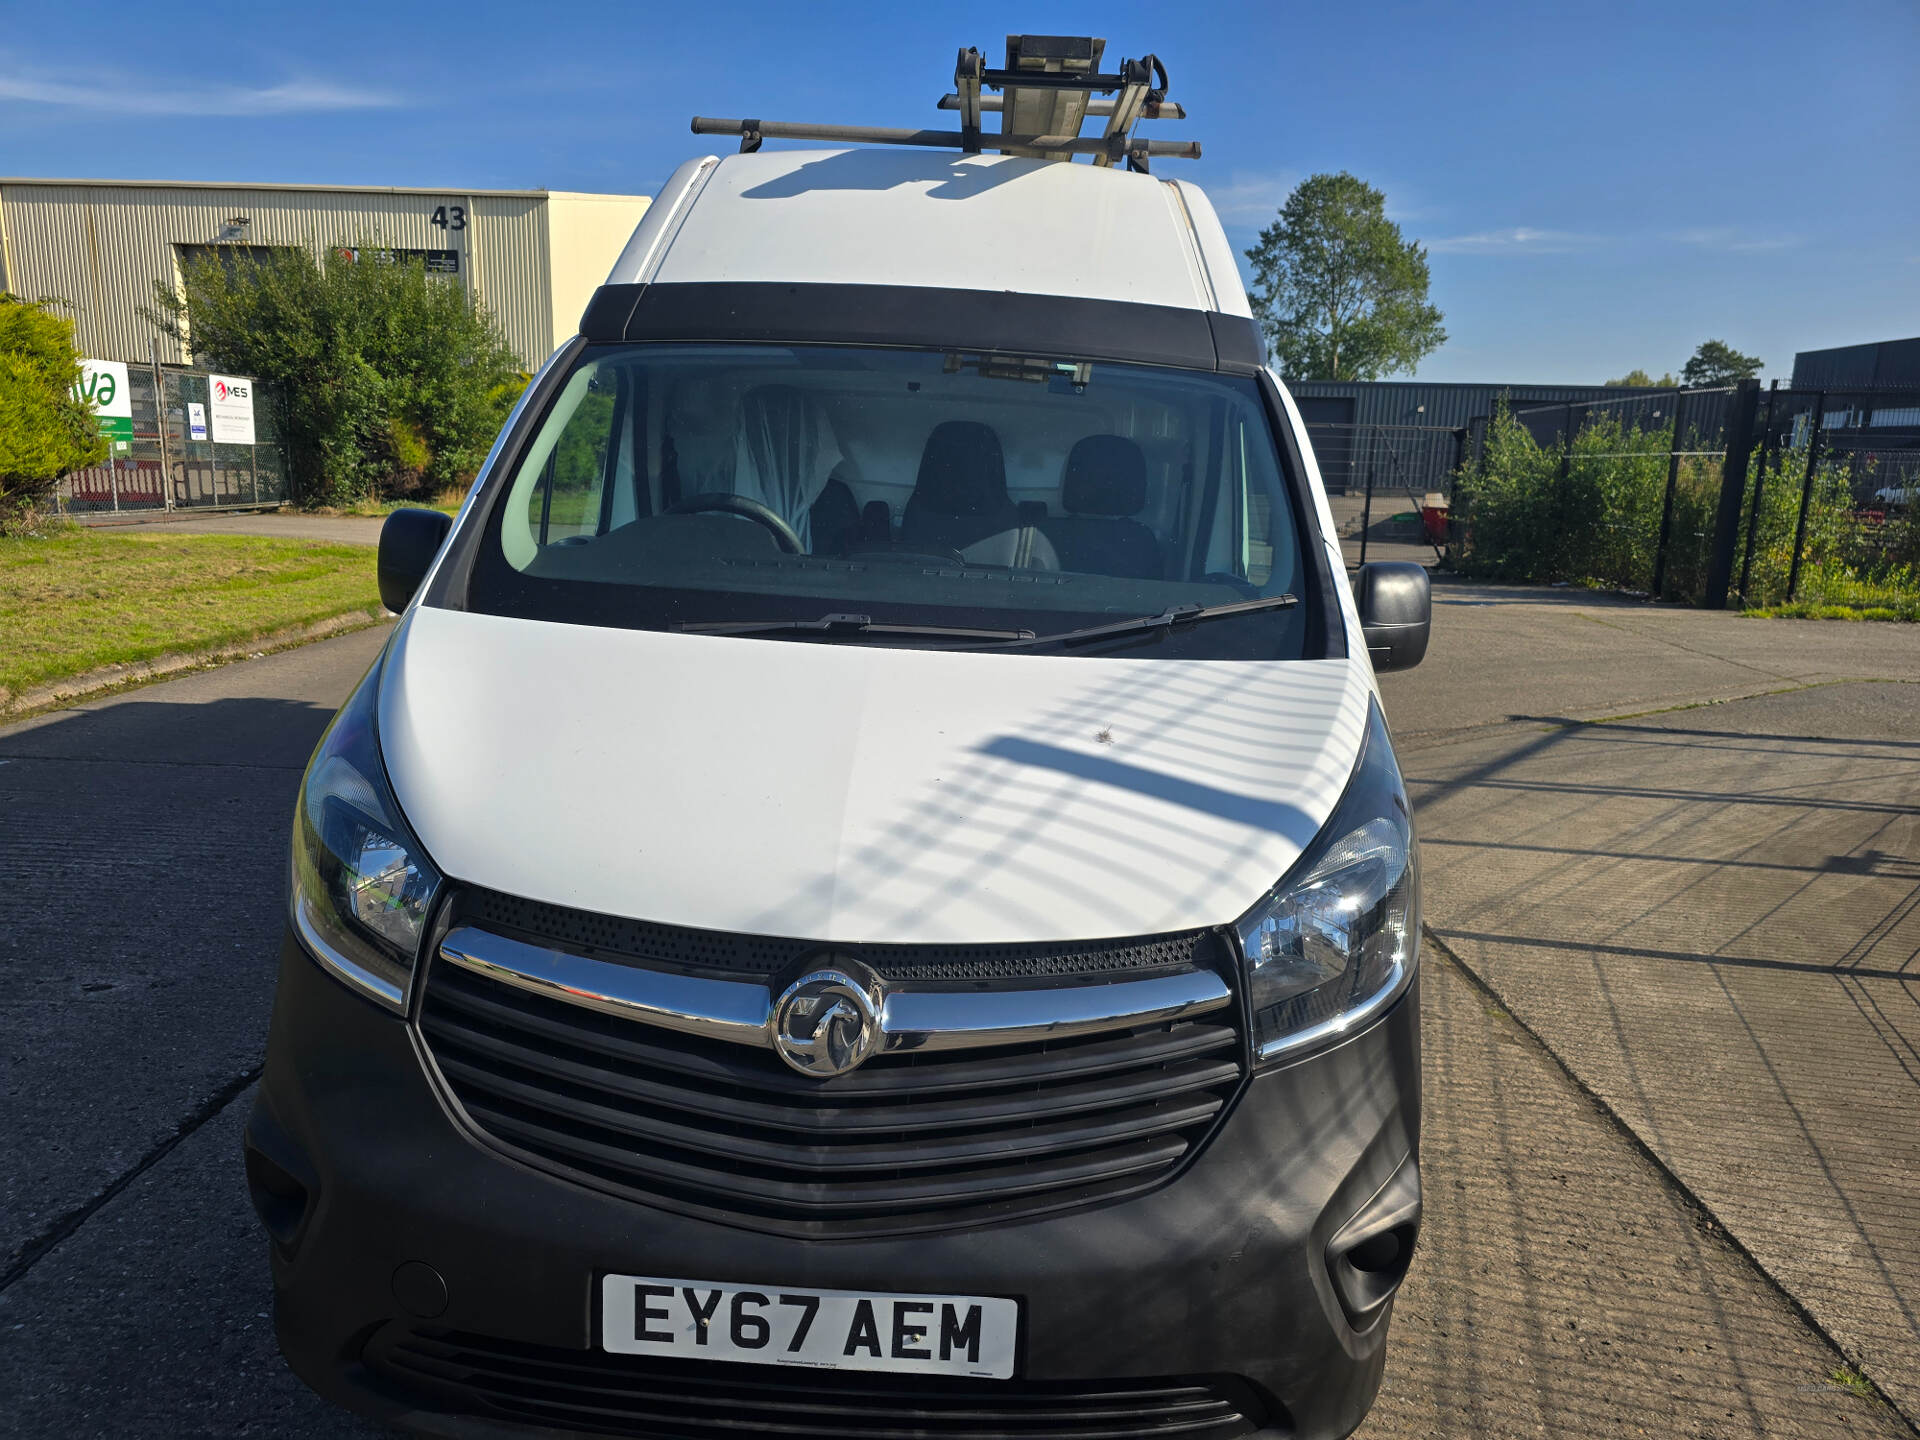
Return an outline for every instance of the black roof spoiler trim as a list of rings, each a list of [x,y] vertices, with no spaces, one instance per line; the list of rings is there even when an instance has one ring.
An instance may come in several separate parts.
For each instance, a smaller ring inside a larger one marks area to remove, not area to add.
[[[816,283],[714,282],[665,284],[608,284],[596,291],[581,320],[581,336],[590,341],[701,341],[899,346],[1073,357],[1247,373],[1260,370],[1266,352],[1262,337],[1253,320],[1220,312],[1103,299],[930,287]]]

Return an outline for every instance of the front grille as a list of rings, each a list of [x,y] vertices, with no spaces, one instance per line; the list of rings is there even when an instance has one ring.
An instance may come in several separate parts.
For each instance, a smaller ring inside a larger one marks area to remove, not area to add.
[[[477,1416],[643,1440],[686,1440],[763,1435],[852,1440],[907,1437],[949,1440],[1131,1440],[1135,1437],[1184,1437],[1188,1440],[1226,1440],[1255,1432],[1261,1423],[1249,1387],[1230,1377],[1069,1384],[1013,1381],[986,1382],[808,1371],[722,1364],[690,1365],[436,1331],[376,1339],[365,1356],[373,1370],[413,1393],[425,1392],[440,1405]]]
[[[787,969],[819,945],[816,941],[706,930],[612,916],[529,900],[477,887],[464,891],[456,901],[457,922],[573,953],[677,971],[763,981]],[[859,947],[860,959],[885,979],[906,982],[967,981],[1132,975],[1205,963],[1217,936],[1205,929],[1112,940],[995,944],[867,945]]]
[[[442,962],[431,969],[419,1023],[441,1075],[475,1127],[523,1159],[583,1183],[719,1219],[801,1236],[894,1234],[1003,1220],[1132,1194],[1162,1181],[1203,1143],[1244,1076],[1243,1045],[1229,1008],[1198,1017],[1085,1036],[970,1050],[883,1055],[850,1074],[825,1081],[796,1075],[771,1050],[679,1034],[534,994]]]

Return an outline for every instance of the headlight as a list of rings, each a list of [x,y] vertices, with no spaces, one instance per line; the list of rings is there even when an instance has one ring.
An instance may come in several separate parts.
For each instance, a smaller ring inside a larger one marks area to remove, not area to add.
[[[291,898],[293,924],[312,955],[345,982],[393,1009],[405,1011],[410,981],[441,879],[402,820],[379,759],[375,725],[381,664],[376,663],[332,722],[316,750],[304,778],[294,821]]]
[[[1370,705],[1367,728],[1351,782],[1326,825],[1282,882],[1237,924],[1249,987],[1257,1058],[1271,1062],[1348,1031],[1378,1015],[1407,987],[1416,966],[1418,941],[1417,851],[1406,794],[1376,702]]]

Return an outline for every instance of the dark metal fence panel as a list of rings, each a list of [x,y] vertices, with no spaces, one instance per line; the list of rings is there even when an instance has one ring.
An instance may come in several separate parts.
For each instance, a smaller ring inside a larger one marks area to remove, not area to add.
[[[1800,604],[1882,610],[1920,619],[1920,387],[1792,388],[1775,385],[1762,400],[1757,449],[1742,507],[1739,572],[1733,595],[1747,606]]]
[[[134,436],[128,453],[64,478],[55,491],[56,509],[67,514],[246,508],[279,505],[288,501],[288,466],[278,427],[279,398],[269,385],[253,382],[254,445],[215,443],[209,438],[193,438],[190,407],[198,404],[204,417],[211,409],[208,372],[172,366],[129,365],[128,374]],[[164,389],[164,399],[156,401],[156,375]]]
[[[1486,424],[1468,428],[1450,514],[1454,563],[1470,573],[1511,580],[1582,583],[1671,597],[1697,598],[1704,586],[1711,557],[1732,391],[1668,388],[1572,396],[1554,404],[1498,409]]]
[[[1360,491],[1369,485],[1419,498],[1429,492],[1449,492],[1453,475],[1464,458],[1468,434],[1466,427],[1310,424],[1306,427],[1324,483],[1330,491]]]

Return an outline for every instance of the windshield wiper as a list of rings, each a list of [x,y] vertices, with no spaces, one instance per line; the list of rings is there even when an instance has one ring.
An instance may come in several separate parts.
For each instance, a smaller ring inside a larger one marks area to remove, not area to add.
[[[1169,631],[1202,620],[1291,607],[1299,602],[1291,592],[1279,595],[1214,605],[1188,604],[1173,607],[1161,613],[1008,642],[1004,649],[1055,644],[1072,644],[1111,637],[1157,630]]]
[[[813,620],[699,621],[673,627],[687,633],[750,635],[797,633],[828,640],[855,639],[871,636],[907,636],[968,641],[998,649],[1081,643],[1117,636],[1160,630],[1173,630],[1198,621],[1290,607],[1298,603],[1297,597],[1290,593],[1216,605],[1189,604],[1173,607],[1161,613],[1039,636],[1032,631],[905,624],[875,621],[865,614],[832,613]]]
[[[834,640],[879,635],[942,638],[981,642],[1018,642],[1034,640],[1034,631],[921,625],[877,622],[865,614],[831,613],[814,620],[766,620],[689,622],[675,626],[677,630],[690,633],[750,635],[799,632]]]

